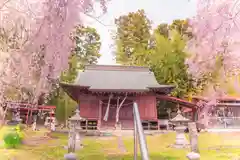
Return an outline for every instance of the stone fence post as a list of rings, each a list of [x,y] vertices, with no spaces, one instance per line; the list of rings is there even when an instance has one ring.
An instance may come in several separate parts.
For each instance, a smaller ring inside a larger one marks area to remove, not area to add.
[[[195,122],[190,122],[189,124],[188,122],[189,136],[190,140],[190,144],[191,152],[187,154],[187,158],[190,160],[199,160],[200,158],[198,144],[198,136],[197,127]]]
[[[195,122],[190,122],[189,124],[188,122],[189,133],[190,143],[191,151],[197,153],[199,153],[198,142],[198,136],[197,127]]]

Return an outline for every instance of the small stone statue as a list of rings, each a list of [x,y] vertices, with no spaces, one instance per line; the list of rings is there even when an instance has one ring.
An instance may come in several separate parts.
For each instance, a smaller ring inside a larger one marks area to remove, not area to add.
[[[37,130],[37,126],[36,128],[37,124],[36,123],[37,119],[37,115],[34,115],[33,118],[32,130],[35,131]]]
[[[32,130],[35,131],[36,131],[36,121],[34,121],[32,125]]]
[[[200,155],[199,154],[194,152],[189,152],[191,153],[188,153],[186,157],[190,160],[200,160]]]
[[[72,153],[65,154],[64,157],[65,160],[77,160],[77,158],[76,154],[75,154],[71,152]]]
[[[55,131],[56,130],[55,125],[55,121],[53,119],[52,122],[50,124],[51,131]]]

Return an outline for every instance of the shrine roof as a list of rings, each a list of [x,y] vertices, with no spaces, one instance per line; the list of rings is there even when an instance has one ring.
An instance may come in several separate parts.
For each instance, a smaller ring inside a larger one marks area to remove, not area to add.
[[[189,122],[190,120],[183,116],[182,115],[180,110],[178,110],[177,115],[169,121],[174,122]]]
[[[72,85],[73,86],[77,86],[82,88],[86,88],[91,91],[147,91],[151,90],[155,91],[161,89],[169,89],[171,90],[175,87],[172,85],[162,85],[158,83],[155,77],[153,72],[151,72],[149,68],[145,67],[131,66],[107,65],[87,65],[84,71],[79,72],[77,77],[75,81]]]
[[[240,101],[240,96],[223,96],[221,97],[220,97],[215,98],[219,101],[232,101],[232,102],[236,101]],[[191,98],[198,100],[206,101],[210,101],[210,98],[201,96],[194,96]]]

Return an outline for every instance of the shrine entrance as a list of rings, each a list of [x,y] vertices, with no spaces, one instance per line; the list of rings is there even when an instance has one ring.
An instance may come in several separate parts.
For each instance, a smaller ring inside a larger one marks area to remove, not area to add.
[[[108,104],[108,100],[103,100],[102,103],[102,113],[101,124],[102,124],[101,128],[110,129],[115,128],[117,116],[119,117],[119,121],[117,121],[121,124],[121,128],[124,129],[132,129],[133,123],[133,101],[131,100],[125,100],[119,110],[119,111],[118,115],[117,114],[118,108],[116,107],[120,105],[116,105],[122,103],[120,99],[120,103],[119,103],[117,99],[112,99],[110,103],[109,110],[109,111],[107,114]],[[107,121],[104,120],[104,115],[105,117],[108,113]]]

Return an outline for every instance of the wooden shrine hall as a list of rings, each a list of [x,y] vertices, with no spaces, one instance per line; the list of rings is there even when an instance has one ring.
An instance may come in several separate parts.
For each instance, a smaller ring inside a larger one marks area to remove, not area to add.
[[[88,129],[112,129],[120,126],[123,129],[133,129],[133,102],[136,101],[139,107],[140,117],[142,121],[150,121],[157,124],[155,129],[158,129],[157,104],[157,99],[164,99],[168,97],[169,100],[178,101],[178,100],[166,96],[175,88],[171,85],[164,85],[158,84],[154,75],[147,67],[128,66],[108,65],[86,65],[84,71],[79,73],[74,83],[72,84],[61,83],[61,86],[68,95],[79,104],[80,116],[87,120],[81,124]],[[193,108],[194,104],[188,103],[184,103],[185,106]]]

